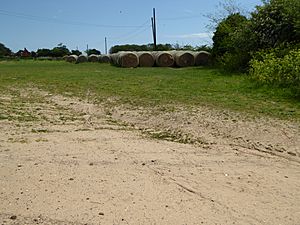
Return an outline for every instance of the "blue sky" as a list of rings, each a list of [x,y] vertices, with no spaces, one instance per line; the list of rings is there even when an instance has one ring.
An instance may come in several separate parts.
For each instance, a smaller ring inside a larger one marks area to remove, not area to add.
[[[107,37],[108,43],[108,48],[117,44],[146,44],[152,42],[151,25],[152,8],[155,7],[157,16],[157,35],[158,43],[166,43],[183,45],[188,44],[195,45],[211,44],[211,31],[206,27],[209,23],[208,18],[203,15],[219,12],[218,4],[223,1],[217,0],[154,0],[150,1],[134,0],[116,0],[112,1],[106,0],[47,0],[1,0],[0,11],[0,25],[1,29],[0,38],[0,42],[4,44],[14,51],[26,48],[31,51],[35,51],[39,48],[52,48],[61,43],[65,44],[69,49],[74,49],[85,50],[88,43],[89,48],[95,48],[104,52],[104,37]],[[236,0],[236,3],[247,12],[253,11],[255,6],[261,4],[261,0]]]

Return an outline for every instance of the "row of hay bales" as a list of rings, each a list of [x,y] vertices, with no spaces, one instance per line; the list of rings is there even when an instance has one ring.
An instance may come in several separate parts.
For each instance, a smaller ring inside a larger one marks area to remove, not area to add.
[[[71,55],[66,57],[66,61],[73,63],[94,62],[111,63],[118,66],[126,68],[137,67],[151,67],[155,66],[162,67],[172,67],[174,66],[179,67],[200,66],[204,66],[209,64],[210,57],[210,53],[203,51],[196,52],[186,51],[158,51],[154,52],[120,52],[108,55],[89,55],[91,56],[79,55],[81,56]]]
[[[80,56],[74,55],[70,55],[65,57],[65,61],[72,63],[77,63],[92,62],[109,63],[110,63],[110,56],[108,55],[93,55],[93,54],[89,56],[83,55],[78,55]]]
[[[111,63],[118,66],[127,68],[134,67],[151,67],[155,66],[162,67],[172,67],[174,66],[179,67],[200,66],[204,66],[209,64],[210,58],[210,53],[203,51],[196,52],[186,51],[158,51],[156,52],[121,52],[110,55]]]

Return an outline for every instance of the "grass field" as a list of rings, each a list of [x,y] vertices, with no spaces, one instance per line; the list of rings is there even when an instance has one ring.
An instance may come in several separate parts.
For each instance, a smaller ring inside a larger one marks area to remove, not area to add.
[[[112,97],[117,100],[117,103],[127,103],[139,106],[163,106],[177,104],[187,106],[192,106],[203,105],[216,108],[226,109],[248,113],[257,116],[269,116],[283,119],[300,120],[300,101],[290,97],[289,90],[265,87],[258,87],[248,79],[246,75],[239,75],[225,74],[216,69],[200,68],[146,68],[126,69],[114,67],[106,64],[69,64],[64,62],[44,61],[14,61],[8,62],[2,61],[0,64],[0,90],[2,94],[8,93],[17,89],[32,87],[37,87],[48,91],[54,94],[59,94],[84,98],[88,96],[96,102],[102,102]]]

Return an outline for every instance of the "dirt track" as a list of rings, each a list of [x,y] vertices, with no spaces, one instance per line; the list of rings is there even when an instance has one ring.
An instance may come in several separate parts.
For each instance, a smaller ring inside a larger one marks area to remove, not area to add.
[[[39,93],[45,97],[45,102],[23,106],[22,110],[28,110],[40,118],[34,122],[23,122],[0,120],[0,218],[1,224],[198,224],[285,224],[298,225],[300,220],[300,137],[299,124],[271,119],[252,119],[236,113],[220,111],[205,108],[185,109],[179,106],[171,112],[158,109],[131,108],[124,106],[110,108],[95,105],[82,101]],[[10,101],[11,96],[0,98],[4,105]]]

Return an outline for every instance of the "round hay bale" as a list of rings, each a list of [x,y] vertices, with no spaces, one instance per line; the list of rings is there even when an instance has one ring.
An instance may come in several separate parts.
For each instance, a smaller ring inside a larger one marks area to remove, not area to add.
[[[67,61],[68,55],[66,55],[62,57],[62,60]]]
[[[149,52],[137,52],[137,54],[139,58],[139,66],[142,67],[153,67],[155,63],[154,55]]]
[[[88,62],[88,57],[84,55],[79,55],[81,56],[78,56],[76,63],[81,63]]]
[[[94,54],[90,54],[92,55],[88,56],[88,61],[91,62],[98,62],[99,60],[99,56]]]
[[[110,62],[111,64],[119,66],[118,63],[118,54],[116,53],[112,54],[110,54]]]
[[[78,56],[76,55],[71,55],[67,57],[66,60],[68,62],[72,63],[76,63],[78,58]]]
[[[198,51],[200,52],[196,52],[194,53],[195,63],[196,66],[204,66],[209,64],[210,57],[210,53],[205,51]]]
[[[194,66],[195,62],[195,60],[194,55],[189,52],[185,51],[175,51],[173,54],[175,59],[176,65],[176,66],[181,67],[185,67]]]
[[[156,65],[160,67],[170,67],[174,65],[174,58],[171,53],[167,52],[154,52],[153,55],[154,53]]]
[[[122,67],[126,68],[137,67],[139,64],[139,60],[138,55],[132,52],[119,52],[117,58],[117,64]]]
[[[100,55],[99,58],[99,62],[104,63],[109,63],[111,60],[109,55]]]

